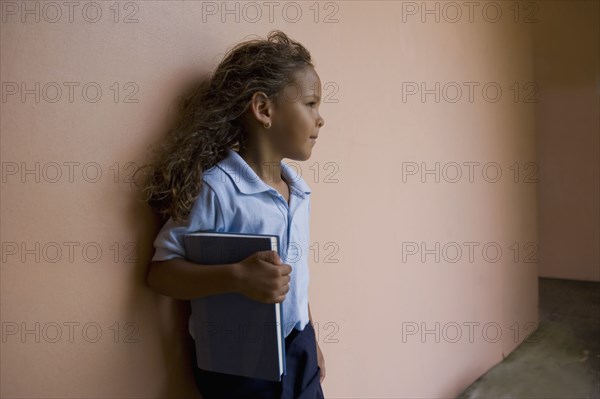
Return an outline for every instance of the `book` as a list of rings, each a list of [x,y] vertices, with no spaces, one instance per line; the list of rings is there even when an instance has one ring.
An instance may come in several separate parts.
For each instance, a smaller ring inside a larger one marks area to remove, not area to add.
[[[237,292],[230,292],[191,299],[192,318],[198,367],[204,370],[281,382],[282,374],[286,373],[285,339],[284,334],[282,308],[280,303],[271,304],[257,301]],[[226,264],[238,262],[259,251],[271,250],[278,251],[280,238],[276,235],[229,233],[199,231],[184,235],[184,246],[187,260],[204,265]]]

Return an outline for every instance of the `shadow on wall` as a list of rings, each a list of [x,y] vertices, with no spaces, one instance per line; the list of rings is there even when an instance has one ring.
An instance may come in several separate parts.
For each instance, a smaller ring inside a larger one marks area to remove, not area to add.
[[[156,213],[141,199],[143,195],[141,191],[152,168],[146,168],[131,186],[135,195],[131,196],[128,224],[135,233],[135,241],[138,245],[138,254],[135,275],[136,284],[132,288],[129,305],[126,309],[131,309],[133,319],[140,319],[140,315],[145,315],[142,323],[147,329],[157,333],[146,335],[156,337],[161,348],[147,348],[153,352],[160,353],[160,357],[149,355],[146,359],[155,359],[162,363],[162,367],[155,368],[165,373],[161,378],[164,382],[158,393],[160,398],[182,397],[203,399],[195,384],[192,368],[192,352],[195,348],[193,340],[188,331],[188,319],[191,312],[190,302],[178,300],[155,292],[148,286],[146,281],[154,251],[153,242],[166,220]],[[169,118],[160,129],[159,146],[166,135],[179,121],[184,100],[200,86],[207,82],[207,77],[184,85],[183,94],[177,97],[169,106]],[[143,163],[152,162],[148,159],[144,159]]]

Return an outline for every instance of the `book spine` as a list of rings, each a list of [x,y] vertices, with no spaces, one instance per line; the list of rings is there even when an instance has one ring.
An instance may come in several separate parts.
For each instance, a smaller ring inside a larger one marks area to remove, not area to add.
[[[281,341],[282,351],[283,375],[287,375],[286,362],[286,353],[285,332],[283,314],[283,308],[282,304],[277,304],[275,311],[279,312],[280,328]],[[273,238],[272,245],[276,248],[272,248],[279,253],[279,237],[277,236]]]

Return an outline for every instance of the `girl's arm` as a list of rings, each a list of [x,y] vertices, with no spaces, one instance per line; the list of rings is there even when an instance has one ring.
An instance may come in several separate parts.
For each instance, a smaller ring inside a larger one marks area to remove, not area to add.
[[[316,332],[317,341],[316,344],[317,354],[318,366],[319,366],[321,370],[320,377],[320,381],[321,383],[324,379],[326,374],[324,358],[323,354],[318,343],[318,332]],[[314,329],[314,327],[311,314],[310,311],[310,304],[308,303],[309,320]]]
[[[151,263],[149,272],[147,278],[148,285],[154,290],[160,293],[174,298],[180,300],[190,300],[194,298],[215,294],[230,292],[238,292],[240,282],[239,263],[215,265],[210,265],[210,267],[201,267],[197,264],[189,262],[184,258],[177,257],[166,261],[155,261]]]

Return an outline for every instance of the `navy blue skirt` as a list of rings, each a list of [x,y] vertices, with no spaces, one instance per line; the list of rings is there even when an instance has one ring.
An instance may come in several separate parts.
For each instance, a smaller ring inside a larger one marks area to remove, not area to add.
[[[309,321],[303,331],[295,329],[285,338],[286,350],[286,374],[282,376],[282,381],[270,381],[214,372],[198,368],[195,350],[193,351],[192,364],[196,385],[204,399],[325,399],[320,382],[320,369],[317,358],[315,330]]]

